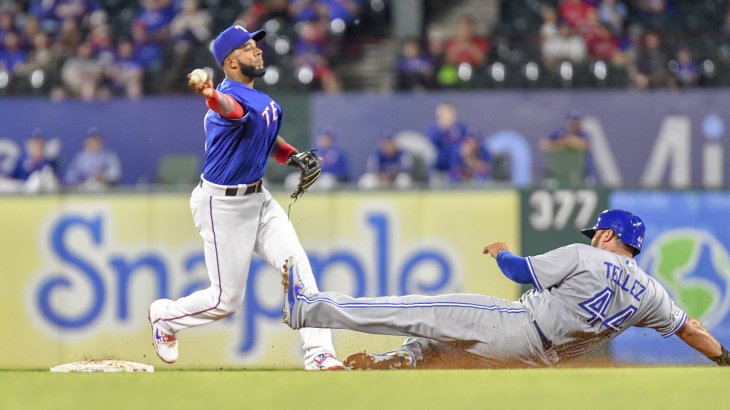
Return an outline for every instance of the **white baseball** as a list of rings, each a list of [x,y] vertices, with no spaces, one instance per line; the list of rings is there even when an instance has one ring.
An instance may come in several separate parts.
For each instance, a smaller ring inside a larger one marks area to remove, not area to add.
[[[193,70],[190,75],[191,80],[195,83],[198,84],[205,82],[208,78],[208,75],[206,71],[198,68],[198,69]]]

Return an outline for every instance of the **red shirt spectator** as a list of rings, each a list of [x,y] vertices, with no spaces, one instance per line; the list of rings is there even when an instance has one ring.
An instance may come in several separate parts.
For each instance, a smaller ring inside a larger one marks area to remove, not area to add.
[[[484,37],[475,35],[474,23],[471,18],[466,16],[460,19],[457,28],[457,35],[448,41],[445,48],[445,52],[447,60],[456,65],[463,63],[467,63],[473,66],[478,66],[483,64],[487,61],[490,46],[489,41]]]
[[[561,18],[562,19],[567,22],[573,27],[579,27],[585,22],[590,12],[594,11],[595,8],[581,0],[562,0],[558,7],[558,12]]]
[[[589,42],[587,42],[588,49],[590,54],[594,59],[608,61],[612,61],[618,52],[619,52],[618,41],[607,28],[601,26],[597,35],[593,36]]]

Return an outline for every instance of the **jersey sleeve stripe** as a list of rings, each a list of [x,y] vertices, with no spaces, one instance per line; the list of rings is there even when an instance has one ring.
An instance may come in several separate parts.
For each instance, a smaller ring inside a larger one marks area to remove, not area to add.
[[[531,261],[530,256],[526,257],[527,262],[531,277],[535,287],[538,291],[543,289],[539,282],[534,271]]]
[[[665,338],[667,338],[675,334],[683,325],[686,322],[687,318],[687,314],[683,313],[681,320],[678,323],[671,331],[667,333],[661,335]]]

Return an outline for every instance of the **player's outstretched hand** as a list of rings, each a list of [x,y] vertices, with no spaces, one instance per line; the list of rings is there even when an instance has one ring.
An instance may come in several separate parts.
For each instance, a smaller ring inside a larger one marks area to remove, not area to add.
[[[500,251],[509,251],[509,249],[505,242],[494,242],[484,247],[483,252],[483,254],[489,254],[494,258],[496,259]]]
[[[188,85],[193,91],[207,99],[213,95],[214,87],[212,80],[204,70],[200,69],[196,69],[187,75]]]

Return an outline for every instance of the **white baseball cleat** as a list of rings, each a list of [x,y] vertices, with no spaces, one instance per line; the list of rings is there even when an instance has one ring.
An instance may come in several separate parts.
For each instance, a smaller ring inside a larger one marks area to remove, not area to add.
[[[347,368],[361,370],[385,370],[412,369],[416,367],[416,361],[411,353],[404,351],[392,351],[379,354],[375,354],[364,352],[360,352],[349,355],[345,360],[344,364]]]
[[[345,370],[343,363],[336,359],[334,355],[330,353],[320,353],[313,357],[309,360],[305,361],[305,370],[310,371],[324,371],[341,370]]]
[[[178,357],[178,343],[175,335],[167,333],[157,322],[161,316],[161,312],[163,312],[168,304],[172,303],[172,300],[166,299],[160,299],[153,302],[149,308],[149,318],[152,329],[153,345],[158,356],[161,360],[169,364],[174,363]]]

